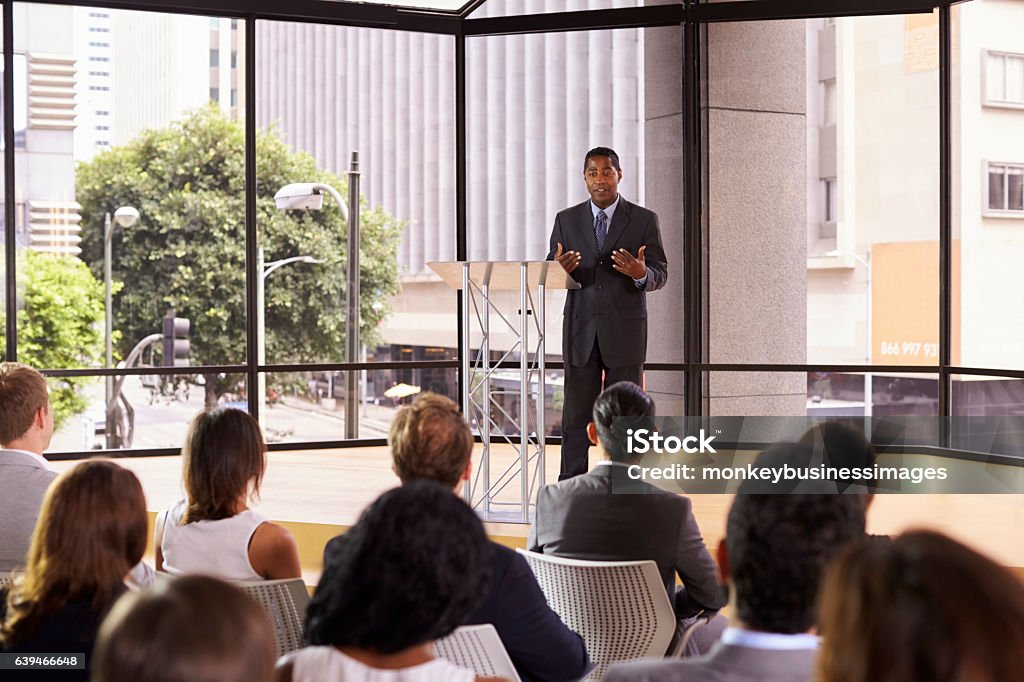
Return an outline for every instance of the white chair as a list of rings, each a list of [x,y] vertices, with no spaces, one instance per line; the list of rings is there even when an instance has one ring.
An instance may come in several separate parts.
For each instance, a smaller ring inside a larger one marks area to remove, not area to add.
[[[478,676],[504,678],[513,682],[521,681],[494,626],[490,624],[482,624],[458,627],[450,636],[435,642],[435,651],[437,656],[466,669],[474,671]]]
[[[306,609],[309,602],[309,595],[303,580],[300,578],[290,579],[239,582],[233,583],[244,591],[260,605],[268,615],[274,630],[277,647],[277,657],[305,646],[303,627]]]
[[[597,666],[586,679],[601,680],[612,663],[639,658],[664,656],[676,630],[678,622],[656,565],[654,561],[602,562],[568,559],[518,549],[531,567],[550,606],[568,626],[582,636],[591,659]]]

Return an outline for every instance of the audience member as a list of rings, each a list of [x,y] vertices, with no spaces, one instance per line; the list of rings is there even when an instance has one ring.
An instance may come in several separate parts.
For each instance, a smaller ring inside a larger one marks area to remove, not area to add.
[[[114,602],[126,591],[124,580],[132,567],[140,561],[146,546],[148,523],[142,487],[134,474],[109,461],[87,461],[60,475],[46,494],[32,540],[24,573],[16,579],[6,596],[2,629],[3,651],[9,653],[85,653],[86,669],[68,672],[64,679],[88,680],[90,656],[101,620]]]
[[[120,682],[128,680],[151,682],[268,682],[272,679],[276,646],[272,627],[265,612],[242,591],[228,583],[207,576],[187,576],[159,585],[151,590],[127,595],[113,608],[100,629],[93,662],[93,682]]]
[[[811,632],[814,625],[814,608],[819,584],[827,563],[843,546],[864,536],[864,511],[860,500],[853,496],[829,494],[760,495],[746,493],[752,486],[741,487],[728,516],[726,537],[718,546],[718,562],[723,580],[729,587],[734,619],[710,653],[703,657],[679,660],[625,663],[613,667],[606,678],[610,682],[633,680],[646,682],[704,680],[708,679],[750,682],[764,680],[798,682],[813,679],[818,640]],[[772,449],[773,454],[805,455],[803,446],[787,444]]]
[[[157,569],[176,575],[199,573],[233,581],[294,578],[302,576],[296,543],[290,532],[247,507],[258,491],[266,468],[266,450],[259,425],[250,415],[238,409],[218,407],[197,414],[191,423],[183,450],[184,481],[187,497],[158,516],[155,535]]]
[[[580,679],[588,671],[589,661],[582,638],[567,627],[551,609],[526,561],[513,550],[489,541],[490,567],[493,578],[487,598],[462,624],[490,623],[494,625],[520,676],[525,680],[545,680],[557,682]],[[421,479],[433,480],[459,493],[463,482],[470,478],[473,443],[472,434],[456,403],[440,394],[424,393],[410,405],[400,410],[393,421],[388,438],[393,460],[393,469],[403,483]],[[325,553],[329,556],[347,542],[348,534],[330,540]]]
[[[907,680],[927,680],[931,682],[1001,682],[1024,679],[1024,585],[1009,571],[961,544],[933,531],[908,532],[887,543],[867,540],[846,549],[831,566],[824,581],[820,606],[820,628],[824,638],[818,669],[821,682],[903,682]]]
[[[0,515],[0,573],[24,567],[32,534],[46,490],[57,475],[42,456],[43,451],[48,447],[53,433],[53,415],[49,402],[46,380],[35,369],[16,363],[0,363],[0,469],[0,499],[4,499],[4,513]]]
[[[874,448],[861,431],[851,423],[840,421],[827,421],[811,428],[802,436],[799,442],[810,449],[810,461],[815,462],[822,461],[829,467],[855,469],[872,469],[876,462],[876,453]],[[863,497],[866,507],[872,501],[874,493],[870,488],[877,486],[877,478],[873,476],[860,480],[867,494]],[[837,490],[842,494],[851,486],[851,481],[836,481]]]
[[[336,553],[331,553],[307,612],[306,634],[312,645],[281,660],[276,679],[317,682],[340,680],[347,682],[381,682],[400,679],[406,682],[434,681],[471,682],[476,675],[434,655],[433,642],[450,634],[477,608],[488,592],[490,577],[490,552],[482,525],[470,508],[443,486],[431,481],[413,481],[383,494],[362,515]]]
[[[542,487],[537,496],[535,524],[531,527],[528,546],[533,551],[576,559],[607,561],[652,560],[656,562],[669,595],[683,626],[689,625],[701,611],[718,611],[727,601],[727,592],[717,579],[717,568],[703,540],[688,498],[661,490],[640,480],[630,485],[631,494],[613,493],[613,477],[619,481],[616,469],[624,471],[640,457],[628,453],[618,418],[652,419],[655,411],[654,401],[641,389],[631,382],[618,382],[600,394],[593,408],[593,421],[588,424],[587,432],[602,459],[589,473]],[[689,653],[705,652],[726,624],[724,617],[716,616],[709,625],[702,628]],[[682,578],[683,586],[676,588],[676,573]]]

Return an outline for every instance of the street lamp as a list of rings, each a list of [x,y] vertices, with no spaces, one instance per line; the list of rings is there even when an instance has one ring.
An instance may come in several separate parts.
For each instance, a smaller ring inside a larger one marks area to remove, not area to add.
[[[104,274],[105,296],[105,366],[108,370],[113,367],[112,354],[112,296],[111,287],[112,277],[111,273],[112,265],[112,238],[114,227],[111,217],[111,213],[107,211],[105,215],[104,230]],[[107,375],[105,385],[105,400],[106,414],[105,437],[107,449],[112,449],[114,445],[113,406],[111,402],[113,390],[113,377]],[[131,206],[121,206],[114,211],[114,218],[116,224],[126,229],[135,224],[139,217],[139,213],[137,209]]]
[[[324,183],[293,183],[281,188],[275,195],[276,204],[279,210],[300,209],[320,210],[323,203],[323,193],[327,192],[337,201],[348,227],[347,236],[346,343],[345,361],[356,362],[359,356],[359,184],[360,178],[358,152],[353,151],[348,176],[349,202],[345,202],[334,188]],[[358,438],[359,374],[352,369],[346,373],[346,395],[345,432],[348,439]]]
[[[319,264],[324,261],[306,255],[293,257],[265,263],[263,250],[260,246],[257,255],[257,269],[261,274],[257,286],[257,299],[258,317],[257,342],[258,364],[262,366],[266,363],[265,321],[265,279],[274,271],[286,265],[297,263]],[[258,375],[258,397],[260,408],[260,415],[266,404],[266,374],[261,371]]]
[[[837,249],[825,253],[829,257],[850,257],[865,268],[866,276],[866,328],[865,361],[870,366],[872,358],[872,282],[872,267],[870,259],[870,251],[867,252],[867,258],[862,257],[855,253],[848,251]],[[864,417],[871,417],[873,404],[871,389],[872,380],[870,371],[864,374]]]

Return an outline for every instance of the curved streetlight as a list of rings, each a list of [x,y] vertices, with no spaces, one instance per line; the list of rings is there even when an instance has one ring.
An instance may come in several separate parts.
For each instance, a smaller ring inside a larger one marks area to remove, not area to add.
[[[275,195],[276,207],[281,210],[298,209],[320,210],[323,204],[323,193],[328,193],[338,202],[342,215],[348,226],[347,237],[346,340],[345,361],[356,362],[359,355],[359,184],[360,178],[358,152],[353,150],[348,175],[349,204],[347,204],[333,187],[323,183],[292,183],[281,188]],[[358,438],[358,411],[359,375],[355,370],[348,370],[346,376],[346,403],[345,432],[348,439]]]
[[[291,257],[266,263],[264,261],[263,247],[259,247],[257,255],[257,267],[261,274],[257,286],[258,327],[257,332],[257,342],[258,364],[261,366],[266,364],[265,318],[265,280],[274,271],[284,266],[295,263],[319,264],[325,262],[316,258],[307,255]],[[266,404],[266,376],[264,372],[258,372],[258,399],[261,410]]]
[[[112,240],[114,225],[109,211],[105,214],[104,229],[104,275],[105,297],[105,368],[109,369],[113,366],[112,355]],[[113,376],[107,376],[105,383],[105,409],[106,413],[105,434],[106,448],[111,450],[114,446],[112,410]],[[125,230],[136,223],[140,215],[138,210],[131,206],[121,206],[114,211],[113,217],[117,225]]]

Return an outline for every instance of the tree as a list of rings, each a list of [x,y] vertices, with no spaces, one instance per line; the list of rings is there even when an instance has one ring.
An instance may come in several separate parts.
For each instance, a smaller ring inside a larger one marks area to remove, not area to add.
[[[125,284],[114,300],[114,328],[123,332],[118,348],[122,358],[139,339],[160,330],[160,321],[168,309],[191,320],[192,365],[244,364],[245,360],[245,151],[243,127],[211,104],[162,129],[149,129],[127,144],[100,154],[77,169],[77,199],[82,206],[82,256],[96,274],[102,271],[104,214],[126,204],[138,208],[140,220],[129,229],[114,233],[112,275]],[[325,262],[290,266],[273,273],[266,286],[266,344],[269,363],[336,362],[344,359],[346,228],[337,204],[327,197],[320,212],[278,211],[273,196],[280,187],[291,182],[325,182],[346,195],[346,181],[319,169],[310,154],[291,151],[275,129],[259,132],[256,141],[258,238],[267,262],[307,254]],[[370,210],[364,199],[361,205],[360,243],[361,338],[375,343],[378,323],[389,313],[385,297],[398,291],[396,248],[404,224],[378,207]],[[207,404],[215,403],[220,394],[236,389],[239,378],[204,372]]]
[[[17,313],[18,337],[18,360],[35,368],[58,369],[93,367],[102,361],[103,351],[102,323],[104,312],[104,292],[102,282],[95,279],[85,264],[76,258],[25,250],[19,253],[17,268],[22,304]],[[50,400],[57,428],[68,418],[83,411],[88,402],[79,389],[95,379],[76,377],[50,378]]]

